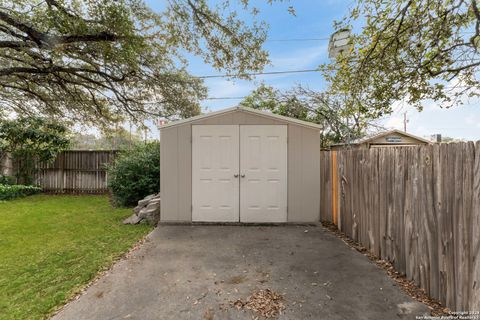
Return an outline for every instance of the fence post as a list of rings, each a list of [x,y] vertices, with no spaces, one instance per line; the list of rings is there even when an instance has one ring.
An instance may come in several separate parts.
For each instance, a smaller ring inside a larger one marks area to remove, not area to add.
[[[337,184],[338,180],[337,175],[337,151],[332,151],[331,155],[332,181],[332,220],[334,224],[338,227],[338,211],[337,213],[338,207],[338,188]]]

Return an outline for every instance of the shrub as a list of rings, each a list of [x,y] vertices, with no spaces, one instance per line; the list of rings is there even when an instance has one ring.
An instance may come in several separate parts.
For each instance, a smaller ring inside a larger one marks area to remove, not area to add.
[[[53,120],[41,117],[31,116],[19,116],[18,118],[12,119],[0,119],[0,153],[4,154],[9,153],[14,161],[16,169],[15,175],[17,183],[25,184],[29,184],[33,183],[33,177],[36,171],[36,162],[49,162],[54,160],[58,153],[68,148],[70,143],[67,127],[63,123]]]
[[[4,175],[0,175],[0,185],[11,185],[15,184],[15,178],[11,176]]]
[[[160,154],[158,142],[150,142],[136,145],[132,150],[123,151],[119,154],[114,163],[108,167],[109,181],[109,188],[112,193],[115,204],[122,206],[133,206],[139,200],[150,194],[158,193],[160,181]]]
[[[19,197],[35,194],[40,192],[43,190],[40,188],[35,186],[19,185],[8,185],[0,184],[0,200],[8,200],[13,199]]]

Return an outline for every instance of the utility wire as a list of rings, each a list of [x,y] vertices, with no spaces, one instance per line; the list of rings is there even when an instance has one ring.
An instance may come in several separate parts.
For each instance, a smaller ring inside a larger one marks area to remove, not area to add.
[[[208,97],[203,100],[232,100],[243,99],[247,97],[245,96],[241,97]]]
[[[246,73],[238,75],[231,75],[227,74],[217,75],[195,76],[195,78],[203,79],[218,78],[222,78],[238,76],[247,76],[268,75],[288,74],[297,73],[306,73],[313,72],[317,72],[321,71],[318,68],[316,69],[293,70],[281,71],[264,72],[252,73]]]
[[[321,70],[317,68],[318,69],[312,69],[290,70],[281,71],[261,72],[252,73],[234,74],[227,74],[213,75],[195,76],[192,77],[200,79],[225,78],[228,78],[242,76],[250,76],[269,75],[290,74],[301,73],[305,73],[318,72]],[[458,59],[455,61],[464,62],[476,62],[480,61],[480,59]]]
[[[330,38],[328,37],[326,38],[304,38],[280,39],[267,39],[266,42],[299,42],[316,41],[323,41],[330,40]]]
[[[239,100],[247,98],[247,96],[233,96],[231,97],[208,97],[200,100]],[[54,102],[84,102],[81,100],[75,100],[55,99],[48,99],[45,101]],[[403,111],[405,107],[403,103],[402,104],[402,105],[393,108],[393,111],[391,115],[397,114]],[[445,89],[462,88],[474,88],[470,86],[460,85],[456,85],[458,86],[446,86]],[[160,101],[153,101],[149,102],[141,102],[140,104],[150,105],[151,104],[156,104],[163,103]],[[23,97],[16,99],[5,99],[5,101],[24,101]]]

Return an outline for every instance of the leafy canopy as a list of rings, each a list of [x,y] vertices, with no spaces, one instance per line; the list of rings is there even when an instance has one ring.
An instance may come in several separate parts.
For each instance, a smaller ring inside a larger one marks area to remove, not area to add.
[[[477,0],[361,0],[351,12],[349,17],[336,24],[336,29],[351,28],[362,25],[362,32],[352,37],[353,49],[349,53],[339,56],[334,63],[323,66],[325,76],[332,84],[332,89],[348,96],[348,103],[362,108],[363,112],[381,115],[391,112],[393,102],[404,99],[405,101],[421,110],[423,100],[434,99],[441,107],[447,107],[461,103],[461,98],[467,96],[478,96],[480,87],[478,74],[480,63],[480,15]]]
[[[332,143],[347,142],[360,137],[364,135],[366,130],[369,125],[373,125],[372,119],[357,109],[349,108],[342,97],[325,92],[320,92],[299,86],[285,92],[273,89],[272,87],[261,85],[240,103],[243,106],[257,109],[270,111],[277,114],[315,123],[322,125],[321,147],[328,148]]]
[[[17,182],[31,184],[33,175],[35,170],[35,161],[47,162],[52,160],[62,151],[69,147],[70,141],[67,127],[59,123],[40,117],[20,117],[12,120],[7,119],[0,121],[0,153],[6,153],[10,154],[17,165],[16,171]]]
[[[250,24],[238,18],[238,13],[230,10],[232,0],[223,0],[220,5],[212,6],[208,0],[171,0],[166,2],[164,11],[155,13],[140,0],[0,0],[0,96],[4,113],[11,111],[26,115],[40,114],[98,125],[107,125],[128,117],[139,120],[146,115],[160,115],[166,117],[186,117],[199,113],[199,100],[206,96],[206,89],[200,79],[193,77],[186,72],[186,54],[197,54],[207,63],[234,76],[244,77],[245,71],[260,71],[268,61],[267,54],[261,47],[266,37],[266,26],[255,19]],[[249,7],[249,0],[238,0],[243,9],[251,11],[255,15],[257,11]]]
[[[99,137],[92,133],[75,132],[72,136],[72,144],[71,148],[77,150],[121,150],[130,149],[135,144],[142,142],[145,138],[141,136],[145,133],[138,129],[135,131],[128,131],[124,128],[120,126],[108,130],[102,131]]]

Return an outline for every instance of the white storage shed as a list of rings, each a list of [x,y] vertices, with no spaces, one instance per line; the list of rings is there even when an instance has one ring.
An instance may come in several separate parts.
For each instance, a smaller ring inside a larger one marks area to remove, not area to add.
[[[309,122],[243,107],[235,107],[170,123],[160,127],[160,164],[161,222],[232,222],[253,223],[318,222],[320,214],[320,126]]]

